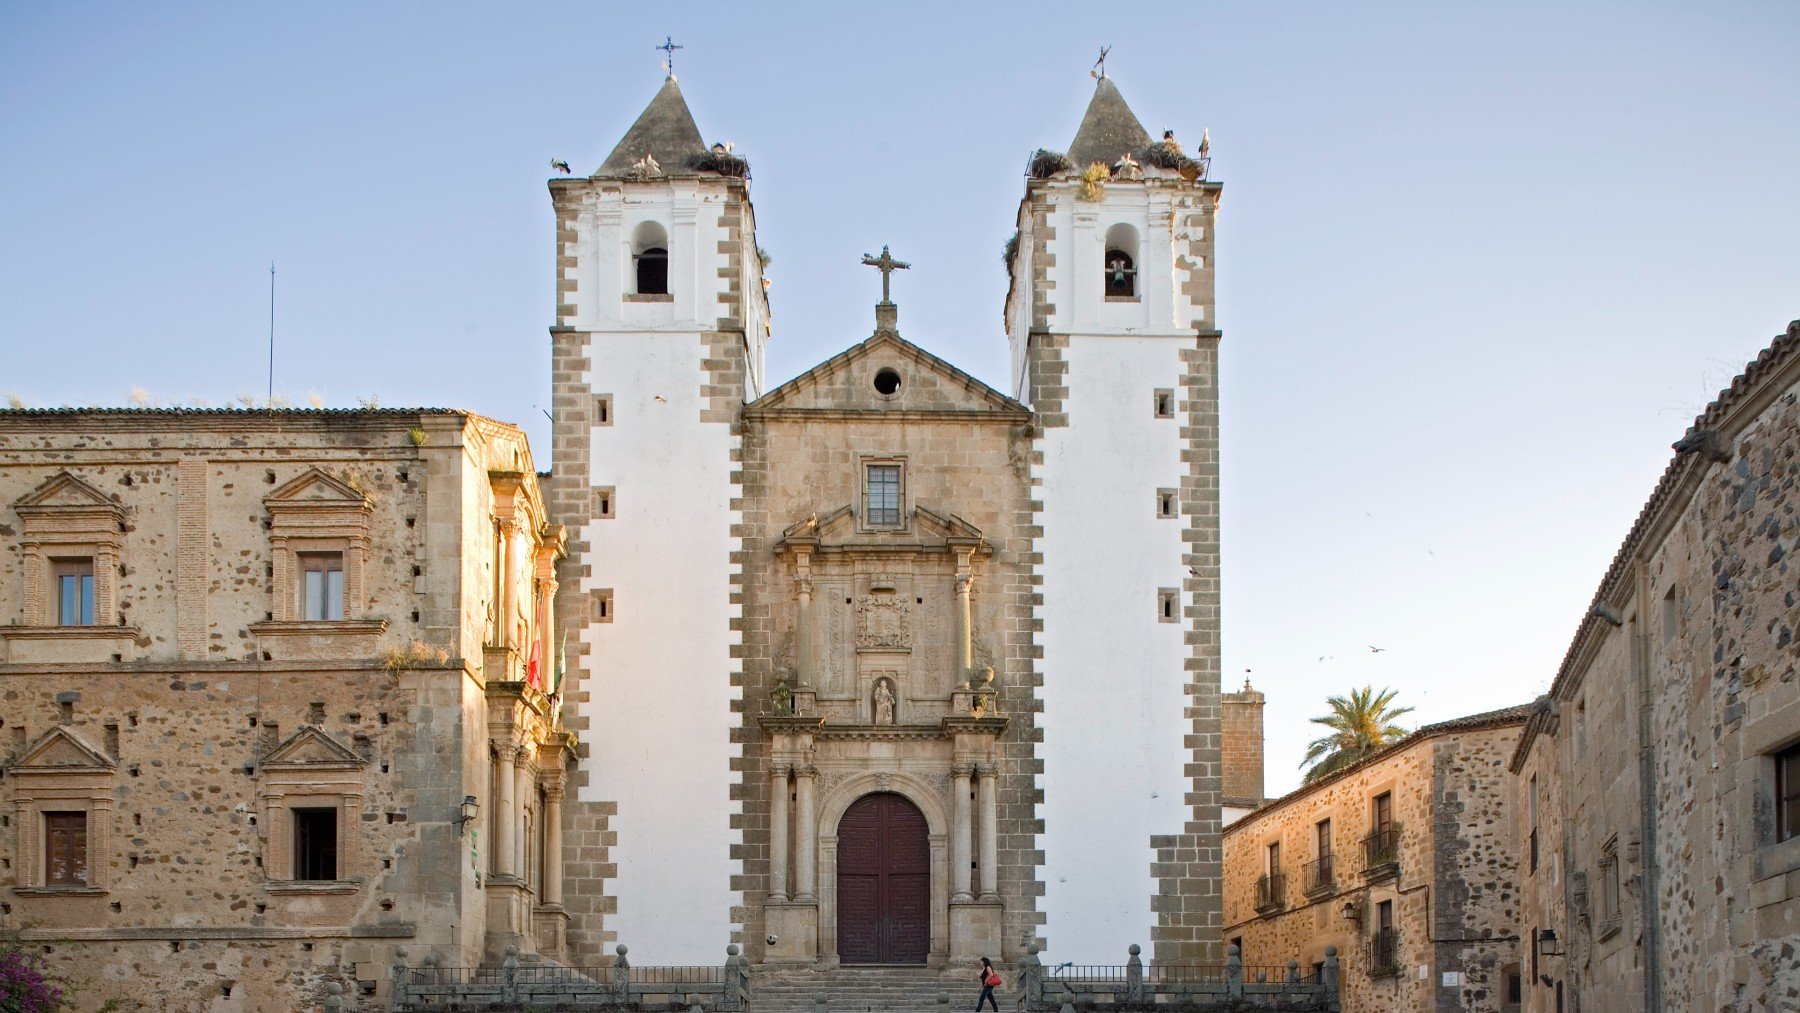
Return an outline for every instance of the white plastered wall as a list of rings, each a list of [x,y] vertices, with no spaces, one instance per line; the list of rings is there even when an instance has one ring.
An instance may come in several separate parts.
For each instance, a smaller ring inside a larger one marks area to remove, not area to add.
[[[1180,487],[1187,468],[1179,419],[1155,418],[1154,392],[1182,387],[1182,349],[1194,346],[1193,309],[1179,287],[1184,275],[1177,260],[1169,194],[1128,185],[1108,187],[1101,202],[1078,202],[1062,192],[1052,210],[1051,331],[1067,333],[1065,427],[1048,428],[1041,439],[1043,602],[1036,612],[1042,621],[1043,835],[1046,957],[1053,963],[1117,961],[1132,942],[1149,949],[1155,923],[1152,836],[1182,833],[1187,819],[1186,629],[1184,517],[1157,517],[1156,490]],[[1106,234],[1121,223],[1137,232],[1138,300],[1106,301],[1102,284]],[[1177,589],[1177,622],[1161,622],[1157,593]]]
[[[595,215],[584,220],[582,285],[581,329],[590,330],[588,383],[597,396],[612,396],[612,423],[592,428],[591,482],[615,488],[614,518],[589,520],[582,529],[592,555],[586,590],[612,590],[612,618],[581,631],[588,646],[585,679],[589,781],[582,800],[616,802],[610,858],[618,872],[603,888],[618,901],[606,924],[638,961],[655,964],[716,964],[735,929],[742,895],[731,888],[742,862],[731,855],[742,834],[731,825],[742,804],[730,798],[740,746],[732,743],[734,647],[742,636],[731,628],[741,609],[729,601],[736,537],[734,438],[724,422],[703,422],[703,331],[712,329],[723,310],[718,302],[722,190],[678,182],[599,202]],[[671,302],[650,303],[622,301],[633,228],[642,220],[657,220],[669,233]]]

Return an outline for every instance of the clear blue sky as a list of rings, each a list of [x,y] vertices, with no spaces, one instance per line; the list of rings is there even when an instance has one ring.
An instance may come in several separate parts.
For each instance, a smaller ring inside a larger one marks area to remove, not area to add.
[[[42,405],[126,402],[133,387],[159,400],[223,402],[264,385],[268,262],[279,264],[277,390],[299,402],[459,405],[523,424],[544,449],[553,230],[544,180],[553,156],[591,172],[655,91],[664,34],[685,45],[675,67],[702,131],[752,160],[761,242],[774,256],[772,375],[783,380],[869,333],[878,278],[857,261],[886,242],[915,268],[895,281],[906,335],[1003,387],[1002,256],[1030,150],[1068,145],[1092,87],[1086,70],[1100,44],[1113,44],[1110,73],[1151,131],[1172,127],[1191,145],[1208,126],[1225,198],[1219,242],[1225,441],[1226,684],[1250,668],[1268,696],[1269,789],[1286,790],[1324,694],[1365,682],[1395,686],[1423,722],[1529,699],[1545,687],[1601,574],[1689,418],[1800,309],[1800,5],[1783,3],[707,4],[55,4],[0,0],[0,388]]]

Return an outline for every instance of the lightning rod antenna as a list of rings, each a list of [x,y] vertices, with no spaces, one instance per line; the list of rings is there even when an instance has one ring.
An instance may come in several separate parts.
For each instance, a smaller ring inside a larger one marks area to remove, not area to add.
[[[270,304],[267,401],[268,406],[272,406],[272,395],[273,371],[275,348],[275,278],[276,272],[275,263],[271,260],[270,273]]]

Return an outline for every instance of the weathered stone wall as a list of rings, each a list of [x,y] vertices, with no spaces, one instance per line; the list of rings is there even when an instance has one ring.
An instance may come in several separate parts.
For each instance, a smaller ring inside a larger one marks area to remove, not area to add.
[[[1225,830],[1225,942],[1240,940],[1248,977],[1261,970],[1273,977],[1293,959],[1306,971],[1323,962],[1326,946],[1336,946],[1342,963],[1344,1010],[1506,1010],[1504,973],[1517,960],[1515,875],[1518,851],[1510,811],[1513,801],[1506,765],[1523,718],[1514,711],[1492,720],[1467,719],[1475,728],[1422,729],[1415,738],[1351,769],[1268,804]],[[1372,832],[1373,798],[1391,792],[1399,834],[1396,863],[1371,865],[1365,840]],[[1369,945],[1379,903],[1391,902],[1397,935],[1397,973],[1372,975]],[[1316,824],[1331,819],[1332,875],[1308,890],[1308,865],[1319,858]],[[1267,847],[1281,845],[1281,887],[1270,891],[1259,912],[1258,881],[1267,874]]]
[[[117,998],[129,1009],[292,1011],[327,978],[378,989],[397,944],[455,965],[475,962],[483,946],[490,799],[482,650],[492,619],[495,499],[488,472],[530,467],[522,433],[466,414],[386,412],[0,412],[0,751],[8,767],[0,788],[0,871],[5,925],[45,948],[56,969],[89,983],[83,1002]],[[265,498],[316,472],[341,485],[305,485],[295,496],[366,496],[368,547],[359,596],[346,592],[345,623],[270,625],[278,560]],[[93,627],[51,628],[24,598],[26,522],[19,505],[65,471],[86,485],[53,492],[53,504],[117,517],[117,594]],[[289,816],[278,799],[298,794],[341,811],[337,881],[293,881]],[[88,888],[47,890],[41,870],[42,811],[87,811]],[[459,834],[459,802],[468,794],[484,801],[483,822]],[[520,611],[534,614],[527,580]]]
[[[1221,734],[1221,798],[1236,803],[1259,804],[1264,796],[1263,710],[1265,705],[1265,695],[1251,688],[1248,681],[1240,692],[1220,694]]]
[[[1800,741],[1800,647],[1795,641],[1797,584],[1788,558],[1800,533],[1795,476],[1800,458],[1800,326],[1795,323],[1695,423],[1609,570],[1550,693],[1544,718],[1534,721],[1514,761],[1523,795],[1536,775],[1548,850],[1535,874],[1523,873],[1525,933],[1552,928],[1567,956],[1539,960],[1551,983],[1528,989],[1527,1009],[1554,1010],[1558,984],[1573,1009],[1749,1010],[1792,1005],[1800,991],[1800,840],[1779,841],[1775,825],[1774,754]]]

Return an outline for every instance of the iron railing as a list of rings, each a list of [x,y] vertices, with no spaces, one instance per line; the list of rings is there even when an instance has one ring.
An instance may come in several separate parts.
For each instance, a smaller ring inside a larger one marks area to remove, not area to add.
[[[1260,911],[1283,906],[1285,897],[1285,876],[1277,871],[1259,878],[1256,885],[1256,908]]]
[[[1375,931],[1369,940],[1369,975],[1374,976],[1385,976],[1397,974],[1399,969],[1398,960],[1398,939],[1396,930],[1392,928],[1383,928]]]
[[[1362,840],[1365,858],[1365,867],[1371,870],[1395,863],[1398,856],[1398,829],[1390,825],[1377,830]]]
[[[1335,883],[1333,865],[1333,856],[1326,854],[1304,866],[1304,892],[1311,894],[1331,889]]]

